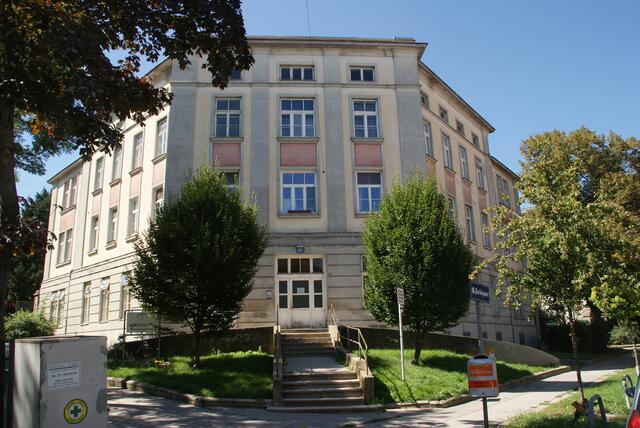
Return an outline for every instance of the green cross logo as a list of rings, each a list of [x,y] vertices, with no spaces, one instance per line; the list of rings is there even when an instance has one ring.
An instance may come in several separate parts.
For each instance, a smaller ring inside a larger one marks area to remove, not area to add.
[[[70,411],[70,413],[74,418],[78,418],[78,417],[82,412],[82,410],[80,406],[76,405],[74,405]]]
[[[81,422],[86,418],[88,409],[87,405],[85,401],[81,399],[73,399],[67,403],[64,409],[64,418],[67,423],[72,424],[77,424]]]

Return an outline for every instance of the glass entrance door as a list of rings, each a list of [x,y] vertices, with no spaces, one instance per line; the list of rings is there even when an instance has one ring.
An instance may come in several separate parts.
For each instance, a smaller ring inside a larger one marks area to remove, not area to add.
[[[322,259],[314,258],[313,264],[318,272],[308,272],[292,274],[289,269],[293,265],[295,270],[298,265],[308,266],[311,271],[311,258],[307,258],[307,262],[301,262],[301,258],[295,259],[279,259],[279,272],[276,279],[278,320],[281,326],[287,328],[299,328],[322,327],[326,326],[326,310],[323,267]],[[286,260],[288,272],[284,273],[284,264],[281,260]]]

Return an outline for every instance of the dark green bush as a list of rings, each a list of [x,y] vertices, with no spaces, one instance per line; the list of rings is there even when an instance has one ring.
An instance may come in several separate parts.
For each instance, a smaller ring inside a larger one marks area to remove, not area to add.
[[[55,334],[56,325],[55,321],[48,320],[41,312],[32,312],[24,310],[21,310],[7,317],[5,322],[6,336],[8,340],[31,337],[48,336]]]
[[[576,322],[576,330],[579,352],[586,353],[600,353],[607,349],[609,334],[611,327],[611,323],[602,320],[593,324],[580,320]],[[550,351],[554,351],[571,353],[572,349],[569,326],[560,319],[546,315],[540,315],[542,340]]]

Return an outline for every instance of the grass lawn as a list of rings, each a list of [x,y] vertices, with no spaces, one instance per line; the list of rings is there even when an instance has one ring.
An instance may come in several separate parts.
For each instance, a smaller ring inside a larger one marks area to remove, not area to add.
[[[112,360],[108,361],[108,376],[132,379],[176,390],[185,393],[190,393],[206,397],[267,399],[272,397],[272,355],[261,352],[247,351],[249,352],[215,353],[201,357],[200,369],[195,370],[191,369],[190,356],[175,356],[170,358],[171,365],[169,369],[149,368],[143,366],[144,360],[125,364]]]
[[[406,385],[401,380],[400,354],[398,349],[383,349],[369,348],[368,353],[368,359],[370,368],[375,378],[374,392],[376,401],[381,403],[402,402],[408,402],[422,400],[438,400],[460,395],[467,392],[467,382],[466,367],[469,356],[444,350],[428,349],[422,351],[419,365],[412,365],[413,349],[405,349],[405,361]],[[498,378],[500,383],[519,378],[550,368],[517,364],[497,362]]]
[[[526,413],[515,418],[508,424],[509,428],[547,428],[587,427],[587,420],[585,416],[577,423],[572,426],[573,416],[573,408],[570,403],[579,400],[577,392],[571,396],[548,406],[541,411]],[[622,372],[618,372],[607,379],[599,385],[585,388],[585,394],[587,398],[598,393],[603,399],[608,421],[607,428],[624,428],[629,412],[626,406],[621,384]],[[630,375],[635,383],[635,369],[630,369],[623,371]],[[598,418],[597,408],[595,414]]]

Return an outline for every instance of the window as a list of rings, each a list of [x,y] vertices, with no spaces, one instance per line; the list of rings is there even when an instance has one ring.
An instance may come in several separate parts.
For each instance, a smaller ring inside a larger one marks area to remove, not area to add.
[[[377,100],[353,100],[353,116],[354,136],[360,138],[378,138],[379,135],[378,130],[378,123]]]
[[[167,127],[167,118],[165,117],[157,122],[156,137],[156,144],[155,153],[156,157],[160,156],[166,153],[168,132]]]
[[[357,179],[358,203],[358,213],[367,213],[380,210],[379,209],[382,196],[382,191],[381,172],[357,172]]]
[[[457,222],[457,206],[455,198],[451,197],[448,197],[449,207],[449,213],[454,222]]]
[[[433,152],[433,148],[432,135],[431,126],[430,122],[429,122],[425,120],[423,123],[423,132],[425,144],[425,151],[428,156],[432,157],[434,156]]]
[[[491,248],[491,244],[489,228],[489,222],[488,215],[485,213],[481,213],[482,230],[483,238],[483,243],[484,247],[489,248]]]
[[[91,222],[89,238],[89,251],[91,252],[96,250],[98,245],[99,222],[99,217],[100,216],[96,215],[91,218]]]
[[[122,147],[120,146],[115,148],[113,153],[112,176],[111,182],[121,178],[122,168]]]
[[[56,322],[56,326],[60,327],[62,323],[62,315],[64,307],[65,299],[65,290],[60,290],[51,293],[51,297],[49,309],[49,319]]]
[[[444,155],[444,163],[445,167],[450,169],[453,170],[453,166],[452,153],[450,141],[449,137],[445,134],[443,133],[441,138],[442,138],[443,151]]]
[[[519,342],[521,345],[525,345],[525,336],[524,332],[519,332]]]
[[[496,175],[496,182],[498,197],[498,203],[505,206],[509,207],[511,206],[510,199],[509,185],[508,182],[497,174]]]
[[[502,341],[503,339],[502,332],[498,331],[496,333],[496,340],[498,341]]]
[[[374,75],[375,67],[350,67],[350,81],[374,81]]]
[[[476,241],[475,234],[475,227],[473,215],[473,210],[471,205],[465,205],[465,218],[467,234],[467,239],[470,241]]]
[[[77,182],[78,176],[74,176],[65,181],[63,185],[63,195],[62,208],[65,209],[75,205],[76,197],[76,192]]]
[[[241,98],[216,98],[216,104],[215,129],[215,136],[219,138],[230,137],[240,137]]]
[[[426,94],[421,92],[420,97],[421,105],[426,108],[429,109],[429,98]]]
[[[439,115],[442,120],[447,123],[448,123],[448,111],[442,107],[440,105],[439,110]]]
[[[82,298],[81,319],[81,325],[89,322],[90,309],[91,289],[91,282],[86,282],[83,286]]]
[[[277,268],[279,274],[287,274],[310,273],[323,273],[323,258],[315,258],[303,257],[301,258],[281,258],[277,260]]]
[[[487,339],[488,337],[488,333],[485,331],[483,331],[482,334],[482,338]]]
[[[138,168],[142,166],[143,150],[143,133],[137,133],[134,138],[133,149],[132,164],[131,169],[133,170]]]
[[[313,213],[317,212],[316,199],[316,195],[315,172],[284,172],[281,174],[282,206],[282,213]]]
[[[462,177],[468,180],[470,179],[469,172],[468,161],[466,148],[459,146],[459,153],[460,157],[461,171]]]
[[[230,191],[235,191],[239,190],[239,172],[224,172],[225,179],[227,187]]]
[[[465,337],[469,337],[471,336],[471,332],[467,331],[463,331],[463,336]]]
[[[163,189],[164,188],[161,187],[154,189],[154,194],[153,201],[155,210],[157,210],[163,206],[164,202],[164,194]]]
[[[289,81],[310,81],[314,80],[314,66],[280,66],[280,80]]]
[[[99,322],[103,322],[108,321],[109,307],[109,279],[104,277],[101,281],[100,290],[99,313]]]
[[[476,173],[477,187],[481,189],[485,189],[483,165],[481,159],[477,158],[475,158]]]
[[[127,236],[132,236],[136,235],[138,231],[139,210],[138,197],[130,199],[129,204],[128,228],[127,232]]]
[[[283,99],[281,102],[281,129],[280,133],[282,137],[315,137],[315,120],[314,99]]]
[[[456,120],[456,128],[458,132],[459,133],[464,136],[465,135],[464,124],[458,120]]]
[[[472,143],[477,147],[479,147],[479,137],[475,134],[472,133]]]
[[[118,207],[112,207],[109,212],[109,224],[107,238],[107,243],[111,242],[115,242],[117,238],[118,218]]]
[[[105,158],[101,157],[96,160],[95,167],[94,176],[93,191],[95,191],[102,188],[103,175],[104,169],[104,159]]]
[[[73,233],[73,229],[68,229],[68,230],[61,232],[58,237],[58,244],[57,263],[60,264],[68,262],[71,260],[72,241]]]
[[[119,316],[120,320],[124,319],[126,311],[130,310],[131,299],[131,295],[129,285],[129,272],[122,274],[120,281],[121,288],[120,293]]]
[[[229,79],[230,80],[242,80],[242,70],[234,67],[231,72]]]

